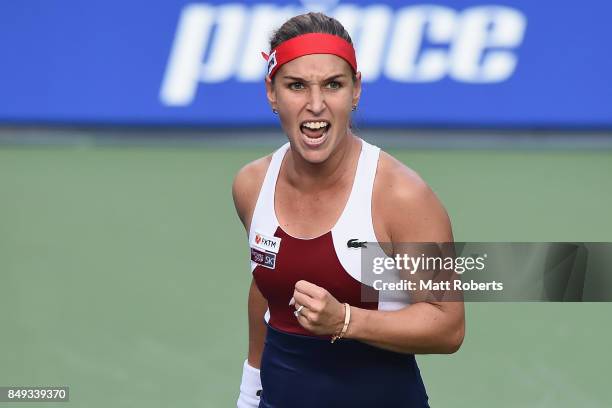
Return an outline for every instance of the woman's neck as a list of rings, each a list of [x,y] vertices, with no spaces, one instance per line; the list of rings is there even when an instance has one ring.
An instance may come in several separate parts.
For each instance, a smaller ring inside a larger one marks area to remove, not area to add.
[[[291,150],[289,155],[287,165],[287,179],[289,183],[297,189],[306,192],[314,190],[324,190],[336,185],[353,170],[354,158],[358,157],[361,147],[361,141],[349,130],[347,134],[326,160],[320,163],[311,163],[305,160],[298,154]]]

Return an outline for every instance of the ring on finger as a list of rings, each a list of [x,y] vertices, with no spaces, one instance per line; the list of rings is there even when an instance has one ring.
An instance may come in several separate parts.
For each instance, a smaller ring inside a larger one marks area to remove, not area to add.
[[[294,314],[297,318],[300,315],[301,311],[304,307],[304,305],[300,305],[299,308],[294,311]]]

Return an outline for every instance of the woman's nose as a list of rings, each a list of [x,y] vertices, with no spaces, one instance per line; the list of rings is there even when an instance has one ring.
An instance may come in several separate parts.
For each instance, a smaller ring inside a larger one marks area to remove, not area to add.
[[[319,114],[325,110],[325,100],[323,92],[317,87],[312,87],[309,93],[309,99],[307,109],[315,115]]]

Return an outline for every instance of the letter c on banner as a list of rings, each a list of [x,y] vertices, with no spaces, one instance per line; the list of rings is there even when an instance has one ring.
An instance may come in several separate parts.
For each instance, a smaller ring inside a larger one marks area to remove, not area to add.
[[[448,49],[453,39],[457,20],[456,12],[451,8],[440,6],[428,5],[426,6],[412,6],[401,9],[397,12],[394,26],[391,34],[390,45],[384,73],[391,79],[400,82],[432,82],[440,80],[448,74]],[[423,49],[423,43],[439,44],[444,47],[428,47]]]

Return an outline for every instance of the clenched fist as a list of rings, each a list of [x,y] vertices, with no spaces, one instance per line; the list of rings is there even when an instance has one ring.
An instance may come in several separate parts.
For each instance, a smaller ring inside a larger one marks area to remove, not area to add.
[[[314,284],[301,279],[295,285],[293,296],[289,304],[294,306],[296,310],[296,316],[301,326],[317,335],[333,335],[341,331],[344,323],[345,306],[341,303],[325,289]]]

